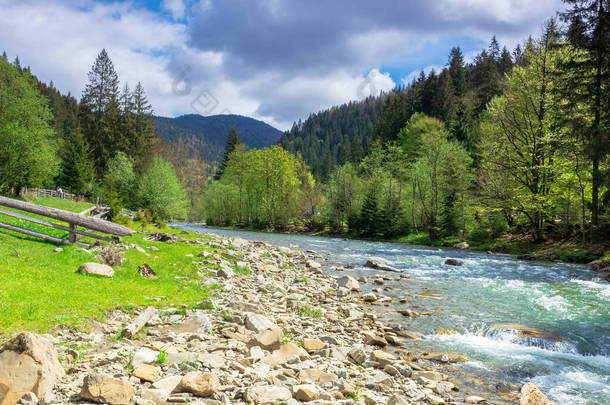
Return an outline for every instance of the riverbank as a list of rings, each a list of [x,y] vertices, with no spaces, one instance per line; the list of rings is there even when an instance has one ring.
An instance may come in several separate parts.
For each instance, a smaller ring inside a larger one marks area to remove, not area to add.
[[[158,275],[159,279],[142,279],[133,261],[113,266],[116,273],[110,279],[73,273],[89,283],[89,301],[97,305],[100,316],[93,319],[82,313],[77,316],[82,322],[50,329],[46,324],[35,327],[50,332],[42,337],[53,344],[59,366],[52,388],[42,392],[42,386],[28,388],[24,383],[17,388],[37,391],[36,396],[29,394],[19,403],[34,404],[41,400],[49,404],[87,401],[115,403],[161,404],[183,402],[203,404],[256,404],[314,400],[331,404],[391,404],[502,403],[512,403],[519,395],[519,387],[506,384],[498,394],[490,381],[466,382],[450,377],[456,361],[463,361],[464,357],[456,353],[426,353],[416,348],[418,333],[391,322],[381,314],[399,304],[395,299],[379,293],[361,291],[361,283],[376,285],[375,279],[337,278],[324,273],[325,262],[317,254],[234,238],[217,237],[175,230],[151,240],[144,233],[134,237],[139,241],[117,246],[117,254],[124,257],[137,251]],[[185,303],[145,287],[136,278],[154,286],[164,279],[181,289],[198,288],[200,295]],[[120,295],[113,304],[96,301],[100,291],[113,291],[121,282],[121,274],[132,273],[131,304],[122,304]],[[44,293],[39,285],[30,288],[29,294],[34,298]],[[82,286],[71,284],[70,293],[80,295]],[[17,350],[13,344],[3,346],[4,354]],[[51,259],[64,252],[45,252]],[[22,341],[39,341],[26,334]],[[11,358],[0,354],[0,361],[10,362]],[[10,370],[10,364],[3,363],[0,370]],[[197,271],[183,271],[188,264]],[[111,305],[115,308],[104,312],[104,305]],[[5,387],[11,387],[6,379],[0,378]],[[61,303],[64,298],[54,297],[54,303]],[[33,310],[31,319],[42,315]]]
[[[319,231],[286,231],[264,230],[245,227],[220,227],[212,226],[211,228],[267,233],[279,233],[291,235],[301,235],[338,238],[375,242],[398,243],[419,246],[437,247],[451,249],[462,249],[511,255],[523,260],[538,261],[558,261],[567,263],[588,264],[598,260],[610,260],[610,242],[595,244],[583,244],[573,240],[548,240],[535,244],[528,235],[520,234],[508,234],[494,240],[485,242],[463,241],[456,237],[450,237],[439,239],[432,238],[426,233],[411,234],[388,239],[379,237],[373,238],[347,233],[333,233],[327,230]]]

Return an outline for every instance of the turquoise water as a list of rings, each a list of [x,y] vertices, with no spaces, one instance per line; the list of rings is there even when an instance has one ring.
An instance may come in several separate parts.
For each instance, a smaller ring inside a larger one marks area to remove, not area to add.
[[[386,284],[394,288],[383,294],[410,297],[404,308],[434,312],[434,316],[411,318],[395,317],[408,331],[416,331],[424,336],[423,344],[436,350],[457,351],[467,354],[471,361],[460,366],[463,372],[488,377],[518,385],[528,381],[533,382],[559,404],[610,404],[610,283],[595,281],[595,273],[583,266],[560,263],[529,262],[502,255],[489,255],[479,252],[451,250],[387,243],[292,235],[225,230],[182,224],[186,228],[197,231],[264,241],[283,246],[297,245],[301,250],[315,250],[336,265],[352,264],[357,267],[340,274],[371,275],[379,272],[362,267],[367,259],[382,259],[411,277],[397,281],[396,273],[379,273],[393,278]],[[490,328],[496,324],[519,324],[552,332],[565,338],[561,341],[522,339],[513,332]],[[448,266],[443,263],[448,257],[462,259],[464,266]],[[450,335],[435,334],[441,328],[450,328],[459,333]],[[416,296],[417,292],[443,298],[437,299]],[[327,271],[333,274],[332,265]]]

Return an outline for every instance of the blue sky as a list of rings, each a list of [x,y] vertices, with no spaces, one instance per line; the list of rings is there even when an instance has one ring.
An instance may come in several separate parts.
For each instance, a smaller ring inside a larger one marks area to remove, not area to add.
[[[0,0],[0,43],[11,58],[17,57],[44,81],[52,81],[60,90],[80,96],[95,57],[102,48],[107,49],[124,84],[134,87],[137,81],[142,81],[157,114],[167,116],[195,113],[205,114],[236,113],[261,119],[281,129],[288,129],[294,121],[305,118],[311,113],[408,82],[422,70],[440,69],[445,65],[452,46],[460,46],[467,60],[486,47],[493,34],[511,49],[530,35],[537,36],[545,19],[552,17],[561,6],[560,0],[540,0],[534,3],[526,0],[438,0],[426,2],[418,0],[335,0],[329,1],[293,0],[133,0],[129,1],[55,0]]]

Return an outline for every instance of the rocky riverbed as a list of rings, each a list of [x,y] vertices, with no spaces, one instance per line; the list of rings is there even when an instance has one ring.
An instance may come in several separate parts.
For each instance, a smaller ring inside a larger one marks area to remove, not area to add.
[[[0,405],[39,404],[95,403],[152,405],[180,403],[203,404],[297,404],[301,402],[324,404],[472,404],[496,403],[493,399],[453,379],[447,372],[453,363],[466,360],[460,353],[428,353],[411,350],[409,343],[418,338],[416,334],[379,316],[378,306],[392,307],[393,300],[408,301],[408,297],[392,298],[383,295],[383,277],[356,280],[350,276],[335,277],[323,273],[324,260],[312,251],[303,251],[235,238],[217,238],[206,245],[223,247],[223,255],[204,252],[193,256],[193,262],[214,263],[217,270],[211,275],[203,271],[190,281],[218,287],[211,299],[203,300],[197,307],[149,308],[131,311],[115,310],[102,322],[93,321],[88,332],[63,329],[41,336],[23,332],[0,347]],[[532,384],[521,387],[506,386],[505,402],[543,405],[552,403]],[[377,285],[373,292],[361,293],[361,282]],[[404,310],[401,316],[420,316],[413,310]],[[400,278],[405,276],[389,271],[388,277]],[[163,297],[150,297],[151,302],[162,302]],[[177,238],[167,243],[184,243]]]

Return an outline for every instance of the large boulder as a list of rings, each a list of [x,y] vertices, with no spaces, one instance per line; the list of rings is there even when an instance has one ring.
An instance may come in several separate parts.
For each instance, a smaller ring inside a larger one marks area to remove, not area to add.
[[[458,266],[462,266],[463,264],[464,263],[460,260],[452,258],[449,258],[445,260],[445,264],[447,265]]]
[[[336,280],[335,284],[336,288],[345,288],[350,291],[358,291],[360,290],[360,286],[358,281],[354,278],[348,275],[346,275]]]
[[[521,392],[520,401],[520,405],[555,405],[555,403],[547,398],[536,386],[530,383],[527,383],[522,387]]]
[[[286,387],[274,385],[275,386],[258,386],[249,388],[246,392],[246,401],[256,405],[276,404],[285,401],[289,401],[292,397],[290,390]]]
[[[367,260],[365,264],[365,268],[366,267],[378,270],[394,272],[401,272],[401,270],[389,265],[386,263],[380,260]]]
[[[207,372],[189,372],[181,379],[180,386],[181,391],[189,392],[201,397],[210,397],[217,391],[220,386],[220,382],[216,374]]]
[[[114,271],[109,265],[92,262],[87,262],[79,266],[78,270],[80,273],[104,277],[113,277]]]
[[[14,405],[25,393],[32,392],[39,398],[43,398],[51,390],[58,378],[64,375],[64,371],[58,360],[58,354],[52,344],[45,339],[30,332],[22,332],[0,347],[0,405]]]
[[[134,388],[128,383],[124,381],[114,379],[105,375],[99,374],[90,374],[85,377],[80,395],[81,398],[95,402],[112,405],[126,405],[130,404],[132,398],[135,394]]]

